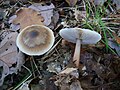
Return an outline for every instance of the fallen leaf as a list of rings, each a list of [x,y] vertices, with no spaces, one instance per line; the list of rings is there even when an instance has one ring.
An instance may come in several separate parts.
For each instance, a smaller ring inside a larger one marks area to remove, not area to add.
[[[69,5],[70,6],[75,6],[78,0],[65,0]]]
[[[26,27],[32,25],[38,24],[39,25],[43,25],[42,21],[43,23],[43,18],[40,14],[40,13],[32,9],[28,8],[22,8],[20,9],[16,12],[17,18],[16,18],[11,22],[14,24],[20,24],[20,28],[21,30]]]
[[[78,82],[77,80],[79,76],[79,74],[77,68],[66,68],[66,69],[62,71],[57,75],[52,78],[55,79],[55,82],[54,82],[56,86],[59,86],[60,90],[82,90],[81,87],[79,80]]]
[[[21,71],[21,67],[24,63],[25,62],[24,58],[25,60],[25,56],[20,50],[14,58],[16,59],[16,65],[11,67],[9,67],[9,74],[16,73],[16,75],[18,71]]]
[[[9,24],[11,24],[10,27],[12,31],[16,31],[20,29],[20,25],[18,24],[14,24],[12,23],[15,18],[17,18],[17,15],[14,15],[10,17],[9,20]]]
[[[21,67],[24,63],[24,54],[21,52],[20,51],[18,52],[16,44],[16,38],[18,34],[17,32],[10,32],[7,34],[3,32],[2,34],[5,34],[5,36],[2,40],[0,44],[0,67],[2,67],[2,71],[1,72],[2,74],[0,78],[0,86],[2,85],[5,77],[10,74],[15,73],[17,74],[18,70],[20,71],[21,69]]]
[[[66,85],[67,87],[67,84],[71,82],[72,81],[70,80],[74,78],[70,77],[70,75],[62,74],[60,74],[56,76],[56,81],[54,82],[56,86],[60,86],[61,88],[62,85]],[[64,88],[65,88],[65,87],[64,86]]]
[[[14,59],[17,59],[13,57],[17,55],[17,49],[15,41],[16,41],[16,38],[18,34],[17,32],[13,32],[15,33],[11,33],[6,36],[2,41],[0,45],[0,60],[1,60],[9,66],[9,67],[13,65],[12,64],[16,63],[16,60]]]
[[[120,56],[120,45],[117,44],[114,40],[110,39],[109,38],[108,44],[111,48],[115,49],[118,55]]]
[[[114,38],[119,45],[120,43],[120,37],[119,37],[114,33],[112,33],[114,37]]]
[[[10,27],[12,31],[16,31],[20,29],[20,25],[16,24],[11,24]]]
[[[51,3],[50,5],[44,5],[44,6],[40,4],[36,3],[33,4],[27,8],[30,8],[40,13],[40,14],[44,19],[43,24],[47,26],[52,29],[54,29],[54,26],[55,28],[57,21],[58,23],[59,16],[58,11],[56,11],[54,10],[55,6]],[[17,23],[18,24],[12,23],[15,18],[17,17],[17,15],[13,15],[13,16],[9,18],[9,23],[11,24],[10,27],[13,31],[16,31],[20,29],[20,25]]]
[[[67,84],[69,84],[73,78],[78,78],[79,76],[79,74],[77,68],[66,68],[66,69],[62,71],[57,75],[54,77],[56,78],[55,85],[60,86],[62,89],[63,87],[63,89],[60,90],[64,90],[64,87],[65,89],[66,87],[67,89]],[[62,88],[61,86],[63,85],[66,85],[65,87],[63,86]]]
[[[58,11],[53,11],[53,16],[51,18],[51,22],[48,26],[49,28],[54,29],[55,26],[56,28],[56,25],[59,19],[59,16]]]
[[[10,17],[8,23],[11,24],[16,17],[17,19],[17,15],[14,15]]]
[[[56,7],[51,3],[50,5],[46,5],[42,6],[41,4],[35,3],[28,7],[29,8],[30,8],[39,12],[44,19],[44,20],[43,24],[47,26],[51,23],[51,19],[53,16],[53,9]]]
[[[66,69],[60,72],[59,74],[68,74],[73,76],[77,78],[79,77],[79,74],[77,68],[66,68]]]

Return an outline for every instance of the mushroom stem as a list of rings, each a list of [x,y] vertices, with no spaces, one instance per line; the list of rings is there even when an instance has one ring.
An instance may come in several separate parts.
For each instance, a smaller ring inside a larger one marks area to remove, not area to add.
[[[79,60],[80,62],[80,53],[81,45],[81,41],[82,40],[78,39],[77,40],[74,53],[73,60],[73,61],[78,68],[79,66],[79,62],[80,64]]]

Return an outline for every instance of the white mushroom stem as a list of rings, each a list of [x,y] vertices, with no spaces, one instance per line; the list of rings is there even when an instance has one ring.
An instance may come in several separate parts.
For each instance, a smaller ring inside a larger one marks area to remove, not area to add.
[[[77,40],[74,53],[73,60],[73,61],[77,67],[79,67],[80,59],[80,53],[81,45],[81,41],[82,40],[78,39]]]

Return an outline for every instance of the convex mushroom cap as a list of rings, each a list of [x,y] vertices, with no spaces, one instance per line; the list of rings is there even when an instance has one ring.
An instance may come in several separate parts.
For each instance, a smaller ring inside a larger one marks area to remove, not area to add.
[[[41,25],[31,25],[33,26],[29,26],[23,29],[19,34],[17,38],[16,43],[19,49],[24,53],[28,55],[41,55],[45,53],[53,46],[54,42],[54,35],[52,30],[45,26]]]
[[[59,33],[61,37],[70,42],[75,43],[76,43],[77,39],[81,39],[81,44],[95,44],[101,39],[101,35],[98,33],[94,31],[89,30],[89,29],[75,28],[63,28],[65,29],[61,29]]]

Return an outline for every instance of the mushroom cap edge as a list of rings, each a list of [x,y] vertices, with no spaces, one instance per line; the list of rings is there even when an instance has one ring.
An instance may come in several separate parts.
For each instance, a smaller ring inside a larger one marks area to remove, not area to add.
[[[83,31],[81,32],[83,33],[81,38],[82,40],[81,39],[81,44],[96,44],[100,39],[101,41],[101,36],[98,32],[87,29],[77,28],[63,28],[65,29],[61,29],[59,32],[60,36],[66,40],[73,43],[76,43],[76,41],[79,37],[79,31]]]
[[[21,31],[18,35],[16,40],[16,44],[19,49],[19,50],[28,55],[39,56],[37,55],[42,55],[48,51],[53,45],[55,40],[53,32],[51,29],[45,26],[41,25],[30,25],[32,26],[28,26]],[[19,40],[19,38],[20,38],[22,33],[23,33],[26,28],[32,27],[33,26],[39,26],[44,28],[48,30],[51,35],[51,40],[48,46],[48,48],[47,46],[44,50],[36,52],[32,51],[34,52],[30,51],[32,52],[25,50],[27,49],[23,46],[21,44]]]

